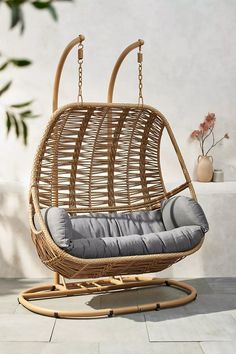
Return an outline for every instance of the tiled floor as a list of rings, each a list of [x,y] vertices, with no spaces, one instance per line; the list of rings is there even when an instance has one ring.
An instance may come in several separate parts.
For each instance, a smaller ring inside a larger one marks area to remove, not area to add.
[[[20,290],[36,285],[40,281],[25,279],[0,279],[0,354],[7,354],[62,354],[74,354],[78,353],[85,354],[155,354],[177,354],[236,354],[236,278],[206,278],[188,280],[189,283],[194,285],[198,291],[198,297],[196,301],[183,307],[158,311],[119,316],[111,318],[72,320],[48,318],[34,314],[23,308],[17,301],[17,295]],[[142,290],[135,290],[124,293],[113,293],[83,297],[62,298],[55,300],[44,300],[44,306],[62,309],[88,308],[92,309],[125,305],[173,298],[179,295],[179,290],[167,288],[149,288]]]

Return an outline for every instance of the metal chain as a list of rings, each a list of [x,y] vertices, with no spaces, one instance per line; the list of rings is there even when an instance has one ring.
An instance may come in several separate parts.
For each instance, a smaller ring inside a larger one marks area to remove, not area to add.
[[[141,51],[141,44],[139,47],[139,52],[137,53],[138,69],[138,83],[139,81],[138,87],[139,91],[138,100],[138,104],[144,105],[143,104],[143,95],[142,91],[143,87],[143,81],[142,83],[143,78],[142,71],[143,53]]]
[[[78,65],[79,63],[78,70],[78,102],[79,102],[83,103],[82,88],[82,76],[83,72],[82,68],[83,60],[83,45],[81,42],[78,46]]]

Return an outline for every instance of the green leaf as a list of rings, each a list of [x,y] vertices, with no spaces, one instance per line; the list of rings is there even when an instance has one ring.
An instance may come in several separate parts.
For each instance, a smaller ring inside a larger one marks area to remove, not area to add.
[[[14,114],[12,113],[11,112],[10,116],[14,123],[15,128],[15,132],[18,139],[19,135],[20,132],[19,131],[19,128],[17,120]]]
[[[5,92],[8,90],[12,83],[12,81],[9,81],[8,83],[3,86],[0,90],[0,96]]]
[[[40,115],[35,115],[31,114],[33,115],[27,115],[22,117],[22,119],[29,119],[30,118],[31,119],[40,117]]]
[[[33,100],[32,100],[30,101],[29,101],[17,104],[12,104],[11,107],[14,108],[22,108],[27,106],[31,104],[32,104]]]
[[[11,22],[10,27],[11,29],[15,27],[19,24],[20,26],[20,30],[21,34],[23,33],[24,29],[24,18],[22,10],[22,8],[21,8],[23,3],[27,2],[27,0],[5,0],[6,5],[10,8],[11,12]]]
[[[49,12],[54,20],[56,21],[58,20],[58,16],[55,8],[52,4],[49,4],[48,9]]]
[[[40,116],[41,115],[37,115],[33,114],[34,113],[30,110],[25,110],[27,111],[20,112],[20,115],[21,119],[27,119],[36,118]]]
[[[22,112],[21,111],[20,116],[24,117],[28,117],[28,116],[32,115],[32,111],[31,110],[27,110]]]
[[[52,17],[56,22],[58,19],[57,13],[55,8],[52,4],[52,1],[34,1],[33,3],[32,1],[32,5],[36,8],[40,10],[42,10],[47,9],[50,13]]]
[[[12,64],[16,66],[21,67],[27,66],[31,64],[31,61],[27,59],[16,59],[14,58],[9,60]]]
[[[49,7],[50,5],[50,1],[45,1],[47,2],[43,1],[45,2],[39,1],[36,1],[32,2],[32,4],[35,8],[40,9],[45,9]]]
[[[7,120],[6,121],[7,131],[7,135],[8,135],[11,128],[12,123],[10,114],[7,112],[6,111]]]
[[[15,4],[10,6],[11,10],[11,23],[10,27],[11,29],[15,27],[18,23],[19,22],[21,21],[22,13],[19,6]]]
[[[7,61],[0,66],[0,71],[2,71],[8,66],[9,62],[10,61]]]
[[[28,129],[26,123],[22,120],[21,122],[23,130],[23,140],[25,145],[27,145],[28,131]]]
[[[20,24],[21,22],[20,27],[20,34],[23,34],[25,28],[25,24],[23,15],[22,13],[21,20]]]

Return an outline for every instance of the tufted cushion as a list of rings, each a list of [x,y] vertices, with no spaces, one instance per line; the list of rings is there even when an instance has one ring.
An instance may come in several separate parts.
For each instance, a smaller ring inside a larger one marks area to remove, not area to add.
[[[72,227],[69,215],[64,209],[55,207],[41,209],[41,213],[51,236],[56,244],[61,248],[67,250],[71,249],[72,245]],[[36,229],[40,229],[39,221],[36,213],[34,217],[34,222]]]
[[[72,255],[81,258],[96,258],[113,257],[162,253],[181,252],[192,248],[198,244],[208,229],[208,225],[204,214],[199,204],[190,198],[182,197],[175,197],[163,202],[161,210],[145,211],[139,211],[124,213],[99,213],[83,214],[76,216],[69,216],[65,210],[61,208],[52,207],[41,211],[49,231],[56,244]],[[39,229],[39,223],[35,215],[35,226]]]
[[[193,199],[188,197],[182,196],[176,196],[162,202],[162,217],[164,225],[166,230],[170,230],[178,227],[192,225],[197,225],[201,227],[205,234],[209,228],[207,220],[203,211],[200,205]]]
[[[116,257],[122,256],[143,255],[184,251],[192,248],[197,245],[204,235],[200,227],[198,226],[187,226],[168,231],[163,231],[141,235],[129,235],[118,237],[107,237],[92,239],[78,239],[73,241],[73,247],[70,251],[71,254],[77,257],[86,258],[93,258]]]
[[[151,211],[139,211],[124,213],[99,213],[83,214],[71,218],[73,239],[89,238],[100,238],[105,236],[112,237],[118,237],[127,235],[136,234],[141,235],[165,230],[162,220],[162,216],[160,210],[155,210]]]

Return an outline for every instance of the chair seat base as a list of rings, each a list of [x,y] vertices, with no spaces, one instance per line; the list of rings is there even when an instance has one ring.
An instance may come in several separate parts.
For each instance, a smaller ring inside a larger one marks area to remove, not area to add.
[[[43,315],[58,318],[68,318],[111,317],[117,315],[163,309],[184,305],[196,299],[197,293],[195,288],[184,282],[168,279],[143,276],[132,276],[122,277],[118,276],[116,277],[102,278],[98,279],[67,283],[51,285],[42,285],[22,291],[19,296],[19,302],[26,308],[33,312]],[[63,297],[85,295],[96,293],[110,292],[116,290],[123,290],[127,289],[149,287],[154,285],[161,286],[168,286],[176,288],[186,293],[188,295],[171,300],[144,304],[131,306],[119,307],[87,311],[81,310],[70,311],[64,310],[58,310],[50,309],[38,306],[35,306],[31,300],[39,300]]]

